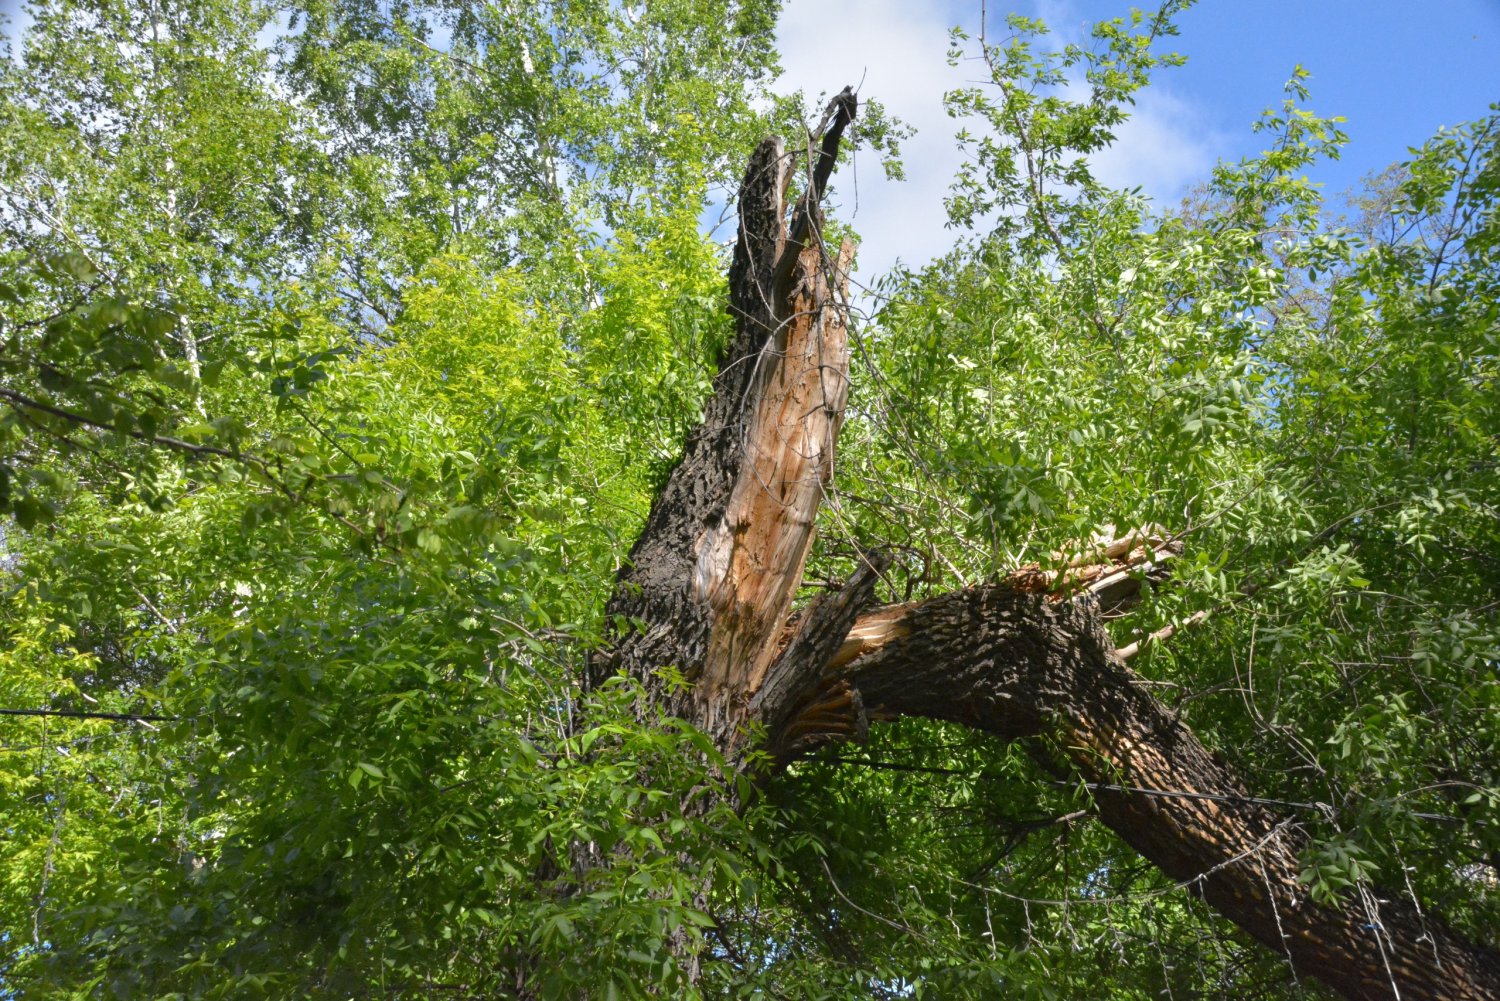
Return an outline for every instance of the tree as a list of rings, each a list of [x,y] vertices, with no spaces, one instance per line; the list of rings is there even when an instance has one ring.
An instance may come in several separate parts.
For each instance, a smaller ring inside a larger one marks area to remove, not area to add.
[[[1093,48],[1039,52],[1030,21],[999,47],[979,39],[992,85],[953,96],[976,152],[950,207],[975,234],[924,273],[893,275],[873,323],[854,325],[846,285],[853,245],[820,208],[861,105],[845,90],[805,141],[764,140],[748,156],[725,303],[716,252],[697,231],[701,186],[769,125],[747,99],[771,59],[761,7],[726,22],[698,7],[380,10],[334,5],[300,13],[273,80],[253,35],[194,34],[181,17],[151,46],[120,45],[95,30],[122,10],[64,7],[40,20],[23,69],[8,69],[4,481],[16,585],[7,598],[4,705],[48,711],[6,731],[5,983],[33,996],[876,996],[1317,995],[1316,980],[1348,997],[1486,997],[1495,993],[1496,615],[1496,118],[1437,137],[1371,204],[1365,238],[1326,222],[1302,168],[1342,142],[1295,82],[1262,158],[1221,168],[1194,211],[1155,217],[1139,198],[1094,184],[1086,166],[1153,68],[1173,10],[1098,26]],[[271,139],[209,146],[199,176],[157,159],[160,189],[120,149],[161,157],[131,64],[167,56],[192,79],[252,67],[200,99],[236,100]],[[716,91],[738,124],[701,147],[661,129]],[[94,50],[122,57],[115,93],[80,97],[69,67]],[[103,208],[135,177],[144,211],[185,203],[161,225],[132,225]],[[21,186],[49,148],[90,150],[57,162],[47,192]],[[517,152],[468,164],[454,138],[473,133]],[[1056,86],[1079,69],[1090,93],[1076,102]],[[596,73],[602,106],[567,103]],[[453,31],[451,49],[433,46],[429,16]],[[193,195],[196,175],[238,196]],[[610,163],[602,136],[640,155]]]

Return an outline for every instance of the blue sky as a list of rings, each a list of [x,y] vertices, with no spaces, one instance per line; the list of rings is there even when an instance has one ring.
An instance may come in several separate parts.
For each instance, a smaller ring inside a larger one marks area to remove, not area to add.
[[[1175,201],[1220,159],[1233,160],[1259,151],[1259,139],[1249,127],[1263,109],[1280,103],[1283,84],[1299,62],[1312,72],[1310,107],[1322,115],[1344,115],[1351,141],[1341,162],[1320,167],[1312,176],[1338,194],[1368,174],[1396,161],[1442,126],[1479,118],[1500,96],[1500,0],[1280,0],[1202,0],[1179,19],[1181,34],[1168,45],[1190,59],[1183,68],[1160,71],[1152,87],[1140,95],[1133,120],[1120,131],[1118,144],[1095,161],[1100,178],[1120,187],[1140,186],[1158,200]],[[864,239],[858,273],[869,277],[899,257],[916,265],[945,250],[953,235],[943,229],[942,194],[959,160],[951,138],[955,125],[941,110],[942,92],[977,78],[975,68],[946,66],[947,30],[958,24],[977,37],[980,0],[789,0],[780,31],[786,86],[828,91],[864,77],[863,95],[877,97],[921,131],[908,145],[908,183],[887,186],[872,162],[861,167],[855,224]],[[1083,40],[1090,22],[1124,14],[1131,4],[1097,0],[989,0],[992,38],[1003,33],[1003,15],[1010,10],[1041,17],[1065,40]],[[852,185],[845,185],[845,212],[854,211]]]
[[[1240,150],[1252,150],[1255,141],[1244,126],[1270,101],[1297,61],[1311,69],[1312,105],[1319,113],[1345,115],[1351,140],[1346,160],[1324,171],[1331,186],[1345,188],[1367,173],[1402,158],[1408,147],[1426,140],[1437,128],[1479,118],[1490,103],[1500,102],[1500,0],[1429,0],[1425,3],[1342,0],[1235,0],[1209,0],[1183,15],[1176,48],[1189,56],[1189,65],[1165,75],[1165,85],[1192,103],[1213,131],[1226,133]],[[1091,0],[1074,8],[1086,15],[1109,16],[1109,6]]]

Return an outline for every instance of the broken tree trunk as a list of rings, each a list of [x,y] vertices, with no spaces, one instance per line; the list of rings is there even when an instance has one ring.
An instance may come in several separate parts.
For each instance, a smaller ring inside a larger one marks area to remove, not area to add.
[[[844,129],[856,113],[856,98],[847,88],[829,106],[817,152],[809,157],[807,184],[788,227],[786,202],[795,162],[778,139],[767,139],[753,152],[740,196],[741,222],[730,273],[730,305],[737,331],[723,355],[703,422],[689,438],[681,461],[653,506],[607,611],[632,623],[597,668],[602,673],[620,669],[649,682],[658,669],[675,666],[692,686],[670,702],[671,711],[700,725],[726,750],[742,746],[751,700],[769,679],[792,670],[821,675],[821,664],[777,662],[779,641],[813,540],[814,520],[829,479],[848,388],[847,285],[853,246],[846,241],[831,255],[822,243],[821,197]]]
[[[1291,964],[1299,975],[1317,978],[1349,998],[1478,999],[1500,997],[1500,961],[1399,900],[1379,900],[1369,908],[1319,906],[1298,882],[1299,828],[1247,795],[1237,777],[1139,683],[1102,629],[1101,606],[1127,602],[1142,577],[1129,566],[1171,553],[1162,539],[1141,537],[1051,575],[1031,568],[1004,582],[905,605],[867,608],[884,559],[872,554],[853,578],[788,621],[832,464],[849,381],[846,294],[852,248],[846,241],[831,253],[822,240],[820,200],[857,99],[847,88],[831,104],[808,158],[806,187],[788,225],[786,201],[795,161],[778,139],[765,140],[751,157],[741,194],[740,227],[728,284],[737,333],[724,353],[705,417],[653,507],[607,610],[620,632],[592,667],[593,681],[624,671],[657,693],[669,711],[706,731],[731,762],[741,762],[759,733],[773,759],[783,762],[831,740],[860,738],[874,717],[918,716],[961,724],[1005,738],[1029,738],[1046,768],[1066,770],[1094,786],[1100,819],[1141,854]],[[675,670],[691,684],[683,688],[663,684],[663,669]]]

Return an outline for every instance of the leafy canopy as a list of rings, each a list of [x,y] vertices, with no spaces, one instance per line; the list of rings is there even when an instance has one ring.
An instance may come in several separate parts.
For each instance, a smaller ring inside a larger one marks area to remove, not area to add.
[[[1304,997],[1307,988],[1087,820],[1089,793],[1039,773],[1024,753],[955,729],[910,721],[880,728],[868,747],[806,760],[754,798],[691,727],[659,717],[629,684],[584,693],[578,683],[620,560],[701,406],[728,324],[721,252],[698,224],[763,132],[791,128],[801,101],[771,96],[775,3],[443,3],[38,0],[17,60],[0,63],[0,505],[5,515],[0,707],[136,714],[149,720],[5,717],[0,745],[0,989],[37,997],[463,996],[1154,997],[1165,991]],[[1234,759],[1260,795],[1312,804],[1304,879],[1321,900],[1369,893],[1374,881],[1431,902],[1478,940],[1500,927],[1493,875],[1500,816],[1499,574],[1497,117],[1437,135],[1338,217],[1305,172],[1344,143],[1337,122],[1309,111],[1301,73],[1259,124],[1267,152],[1217,169],[1204,189],[1173,211],[1096,183],[1088,166],[1157,66],[1177,2],[1154,14],[1103,23],[1087,45],[1047,49],[1044,24],[1013,17],[1006,41],[976,40],[989,80],[949,97],[973,156],[952,187],[953,252],[927,269],[888,276],[859,335],[851,414],[810,580],[844,575],[857,543],[899,547],[888,598],[921,597],[1046,561],[1106,525],[1164,524],[1186,544],[1168,585],[1116,628],[1118,642],[1209,612],[1136,662],[1200,735]],[[860,141],[887,152],[900,128],[875,114]]]

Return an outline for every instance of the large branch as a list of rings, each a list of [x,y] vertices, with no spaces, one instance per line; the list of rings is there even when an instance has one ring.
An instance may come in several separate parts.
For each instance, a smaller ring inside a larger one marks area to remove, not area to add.
[[[1118,657],[1092,601],[1056,601],[1003,584],[945,595],[920,604],[877,610],[862,618],[850,633],[855,647],[830,672],[853,687],[872,714],[910,715],[954,722],[1007,738],[1051,736],[1031,746],[1059,748],[1065,761],[1043,760],[1045,766],[1065,765],[1095,787],[1100,819],[1125,842],[1291,964],[1298,975],[1319,979],[1350,999],[1500,999],[1500,957],[1465,941],[1394,894],[1375,907],[1318,905],[1298,881],[1299,828],[1247,795],[1233,768],[1213,755]]]

